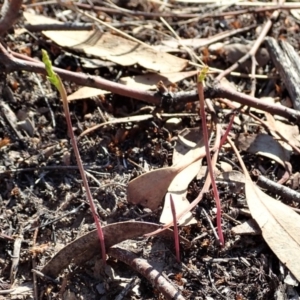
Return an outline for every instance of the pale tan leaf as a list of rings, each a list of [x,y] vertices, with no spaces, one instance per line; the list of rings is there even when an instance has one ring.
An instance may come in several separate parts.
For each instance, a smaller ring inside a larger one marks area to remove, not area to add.
[[[181,193],[173,193],[168,192],[165,197],[164,205],[163,210],[160,217],[160,223],[165,224],[169,224],[167,223],[173,222],[173,218],[171,210],[170,200],[170,196],[171,194],[174,202],[174,203],[176,214],[178,214],[188,208],[190,204],[186,197],[187,192]],[[194,218],[190,212],[189,212],[177,221],[180,226],[186,226],[197,223],[196,219]]]
[[[247,202],[251,212],[251,214],[261,229],[264,239],[272,250],[280,260],[293,274],[300,281],[300,265],[299,261],[300,245],[300,216],[288,206],[272,198],[263,192],[250,180],[246,180],[245,186]]]
[[[244,174],[238,171],[232,170],[233,171],[223,172],[217,176],[216,181],[217,182],[226,183],[230,184],[230,191],[233,193],[240,193],[243,188],[244,188],[245,179]]]
[[[265,112],[265,116],[267,121],[267,123],[269,126],[269,127],[272,131],[276,131],[277,128],[275,119],[269,112]]]
[[[181,39],[180,41],[175,39],[165,40],[161,41],[162,45],[169,47],[171,49],[178,49],[183,46],[197,48],[201,47],[204,45],[206,46],[209,40],[209,38],[194,38],[192,39]]]
[[[287,138],[291,144],[297,147],[300,147],[300,140],[299,127],[296,125],[292,125],[284,123],[280,121],[276,120],[276,127],[277,129],[282,135],[283,136]]]
[[[231,231],[233,234],[238,235],[261,235],[261,231],[258,225],[254,219],[250,219],[245,222],[232,228]]]
[[[263,134],[254,135],[244,134],[240,135],[237,142],[238,148],[247,152],[264,156],[269,158],[277,162],[285,168],[285,161],[289,161],[291,152],[284,147],[270,135],[261,133]]]
[[[161,203],[163,198],[167,191],[170,184],[177,175],[183,170],[187,167],[192,164],[197,160],[203,158],[205,155],[205,150],[201,148],[201,152],[199,156],[195,158],[188,161],[184,160],[177,164],[173,166],[159,169],[151,171],[140,176],[130,182],[128,186],[127,193],[127,201],[134,204],[139,204],[149,208],[152,210],[158,208]]]
[[[147,173],[143,174],[130,182],[128,186],[127,193],[127,202],[135,204],[139,204],[152,210],[158,208],[162,201],[162,199],[166,192],[170,184],[174,178],[180,171],[177,167],[168,167],[151,171]]]
[[[94,30],[90,31],[43,31],[43,34],[59,45],[64,47],[68,47],[105,60],[109,60],[123,66],[128,66],[138,64],[147,69],[163,73],[179,72],[187,66],[188,61],[164,52],[159,52],[149,46],[147,47],[138,43],[110,33],[102,33],[98,30]],[[32,24],[62,23],[43,16],[31,14],[27,12],[23,12],[27,21]]]
[[[47,275],[56,278],[62,270],[72,263],[79,265],[87,261],[96,255],[100,253],[100,245],[97,230],[94,230],[78,238],[67,245],[54,255],[48,263],[43,267],[42,272]],[[159,225],[151,223],[143,222],[127,221],[129,222],[120,222],[107,225],[102,228],[105,241],[105,245],[107,249],[116,244],[128,239],[133,239],[144,235],[158,229]],[[172,231],[169,230],[164,236],[165,237],[172,236]]]
[[[274,116],[269,113],[265,112],[265,117],[266,115],[267,122],[270,127],[270,129],[274,131],[278,131],[281,135],[287,139],[291,145],[298,147],[300,146],[300,138],[299,129],[297,125],[294,125],[288,124],[278,120],[275,120]],[[280,139],[280,137],[275,133],[273,133],[274,137]]]
[[[251,44],[232,43],[234,44],[232,44],[224,45],[222,50],[224,51],[224,54],[228,62],[232,64],[238,61],[238,60],[249,52],[252,46]],[[257,62],[259,66],[263,66],[267,64],[270,59],[269,53],[268,52],[266,48],[259,48],[255,56]],[[249,60],[240,65],[242,69],[252,70],[251,69],[251,61]]]
[[[123,77],[120,79],[120,83],[121,83],[128,86],[129,85],[134,87],[138,89],[145,90],[155,89],[157,88],[157,84],[159,81],[163,81],[163,83],[167,86],[173,83],[179,82],[180,81],[186,78],[196,75],[198,71],[189,71],[187,72],[179,72],[163,74],[149,73],[149,74],[133,76],[129,77]]]
[[[245,189],[247,202],[252,216],[259,226],[262,231],[262,234],[266,242],[279,259],[291,272],[300,281],[300,265],[299,261],[300,245],[300,216],[288,206],[274,199],[263,192],[253,183],[244,163],[234,143],[228,137],[228,141],[234,150],[239,160],[245,176]]]
[[[169,192],[185,192],[189,184],[192,180],[197,174],[202,163],[202,159],[200,159],[190,165],[180,172],[174,179],[170,185],[168,189]],[[199,141],[194,147],[189,148],[185,145],[183,145],[179,140],[174,150],[173,159],[173,166],[181,162],[179,161],[190,161],[196,158],[205,151],[203,140]],[[200,139],[200,134],[199,137]]]
[[[105,91],[100,89],[88,87],[84,87],[80,88],[75,92],[72,94],[68,95],[67,100],[68,98],[68,101],[90,98],[110,93],[109,91]]]
[[[232,165],[229,163],[224,161],[220,161],[219,163],[221,171],[222,172],[229,172],[233,170]]]
[[[165,197],[164,206],[160,219],[160,223],[167,224],[173,220],[170,203],[170,195],[171,193],[173,198],[176,214],[177,214],[185,210],[190,204],[186,197],[188,185],[193,179],[197,174],[202,162],[202,159],[200,159],[190,165],[180,172],[173,180],[168,188],[168,192]],[[185,137],[179,134],[180,137],[174,149],[173,156],[173,164],[175,165],[181,161],[189,161],[198,157],[204,150],[204,145],[202,140],[196,144],[195,143],[201,136],[199,130],[195,131],[191,130],[187,133],[186,129],[182,131],[184,131]],[[179,225],[184,226],[196,223],[196,220],[193,218],[190,212],[178,221]],[[191,140],[185,139],[189,137]]]
[[[178,140],[179,140],[174,149],[172,159],[172,163],[175,164],[179,163],[182,157],[191,149],[195,147],[197,143],[202,137],[202,133],[199,128],[185,128],[179,132],[178,135]]]

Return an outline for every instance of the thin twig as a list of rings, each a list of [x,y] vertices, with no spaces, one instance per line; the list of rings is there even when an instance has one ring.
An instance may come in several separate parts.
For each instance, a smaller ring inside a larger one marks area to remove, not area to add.
[[[14,24],[16,22],[20,15],[20,11],[22,4],[22,0],[5,0],[3,6],[2,4],[1,13],[2,17],[0,20],[0,35],[2,35],[8,31]]]
[[[208,275],[213,288],[217,293],[218,294],[222,297],[222,298],[227,300],[228,298],[221,294],[217,288],[214,283],[214,279],[213,281],[211,274],[210,267],[207,268],[208,272]]]
[[[271,11],[277,10],[279,9],[284,10],[299,9],[300,5],[296,3],[295,4],[291,3],[280,5],[276,4],[271,6],[267,6],[261,7],[254,9],[246,9],[234,11],[230,11],[217,14],[213,13],[202,14],[196,13],[181,13],[163,12],[159,13],[128,10],[117,8],[110,8],[102,6],[97,6],[76,2],[75,5],[81,9],[98,11],[107,13],[127,15],[138,16],[143,16],[149,18],[157,18],[162,17],[169,18],[171,17],[185,19],[195,18],[198,20],[227,17],[228,16],[239,16],[243,14],[252,14]],[[26,7],[30,7],[34,4],[30,4]]]
[[[33,284],[34,296],[34,300],[38,300],[38,294],[37,281],[37,277],[36,273],[33,272],[32,274],[33,278]],[[32,247],[35,247],[36,245],[36,241],[38,232],[38,228],[36,228],[33,235],[33,243]],[[32,268],[35,269],[36,267],[36,253],[34,252],[32,252]]]
[[[15,239],[14,244],[14,246],[12,258],[12,263],[10,273],[10,280],[11,284],[13,284],[16,277],[17,272],[19,264],[20,257],[21,245],[23,240],[23,236],[22,234],[18,234],[20,235]]]
[[[41,278],[46,281],[48,281],[52,282],[57,285],[60,284],[60,281],[56,279],[54,279],[51,277],[46,275],[39,271],[35,269],[32,269],[31,272],[35,274]]]
[[[71,23],[56,24],[58,23],[48,24],[25,24],[24,26],[28,31],[32,32],[51,31],[61,31],[59,30],[66,31],[70,30],[83,31],[91,30],[95,29],[93,24],[83,23],[73,23],[69,22]]]
[[[108,254],[121,261],[127,264],[132,268],[144,276],[148,280],[149,280],[156,289],[163,294],[165,298],[170,300],[172,299],[181,300],[185,299],[166,278],[159,273],[156,269],[145,260],[140,258],[131,252],[125,250],[118,247],[110,247]]]
[[[111,91],[113,93],[143,101],[155,105],[162,105],[162,97],[160,93],[140,90],[107,80],[97,76],[85,75],[87,74],[73,72],[54,67],[53,69],[62,79],[71,81],[79,85],[93,87]],[[257,98],[241,93],[219,83],[209,86],[209,85],[204,88],[205,98],[226,98],[240,103],[249,106],[278,115],[288,118],[300,120],[300,112],[289,108],[272,104],[266,103]],[[37,73],[46,74],[44,66],[41,62],[17,53],[9,54],[0,42],[0,61],[3,67],[6,72],[23,71],[35,72]],[[174,93],[172,100],[175,103],[184,103],[198,101],[198,95],[196,90],[192,91]]]
[[[174,235],[175,249],[177,262],[179,263],[181,262],[180,257],[180,252],[179,235],[177,223],[176,214],[176,212],[174,203],[171,192],[170,195],[170,202],[172,215],[173,219],[174,231]]]
[[[137,277],[132,278],[130,282],[126,285],[119,295],[115,297],[115,300],[123,300],[129,292],[129,291],[133,289],[134,287],[135,286],[140,283],[141,279],[136,276]]]
[[[201,65],[205,65],[204,64],[201,60],[196,54],[195,51],[189,48],[183,43],[182,44],[182,39],[180,37],[167,22],[163,17],[160,17],[160,19],[163,23],[171,32],[174,35],[178,42],[180,46],[184,48],[190,56],[191,58],[194,62],[198,61]]]
[[[267,189],[271,192],[281,196],[282,197],[286,200],[294,201],[300,203],[300,193],[288,187],[286,187],[271,180],[262,175],[258,175],[257,185],[263,188]]]
[[[258,49],[259,48],[270,29],[273,23],[277,18],[280,11],[281,10],[275,10],[265,24],[260,33],[259,36],[253,44],[249,52],[242,57],[235,63],[230,67],[223,72],[219,74],[215,80],[217,82],[221,80],[224,76],[226,76],[236,69],[242,64],[250,58],[252,59],[252,83],[253,81],[255,84],[255,78],[253,74],[255,74],[255,68],[256,62],[255,55]],[[279,5],[283,4],[285,0],[279,0]]]
[[[67,212],[61,216],[56,218],[52,220],[32,228],[26,229],[25,228],[24,232],[29,232],[34,231],[39,228],[43,228],[60,220],[61,219],[62,219],[73,214],[76,214],[79,210],[81,208],[87,204],[83,203],[78,206],[78,207],[71,210],[72,211]]]
[[[46,104],[49,110],[52,122],[52,126],[55,128],[56,127],[56,123],[54,113],[49,103],[48,99],[41,83],[36,73],[34,73],[34,76],[35,80],[37,83],[42,94]]]
[[[13,289],[1,290],[0,291],[0,295],[4,295],[9,294],[16,290],[14,287]]]
[[[5,239],[10,241],[14,241],[15,239],[12,237],[0,232],[0,238]]]
[[[218,235],[213,225],[211,220],[206,211],[203,207],[202,210],[201,210],[206,218],[211,228],[216,239],[217,240],[219,241],[220,240]]]

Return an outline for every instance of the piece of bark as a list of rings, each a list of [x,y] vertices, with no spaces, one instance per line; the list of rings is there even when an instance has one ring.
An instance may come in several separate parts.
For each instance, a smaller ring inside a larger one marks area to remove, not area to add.
[[[288,91],[292,101],[294,109],[300,111],[300,70],[299,65],[300,57],[292,46],[287,42],[283,40],[278,41],[268,36],[265,40],[272,60],[284,83],[286,88]]]
[[[281,196],[283,199],[293,201],[300,203],[300,193],[288,187],[284,186],[269,179],[264,176],[260,175],[258,178],[257,185]]]

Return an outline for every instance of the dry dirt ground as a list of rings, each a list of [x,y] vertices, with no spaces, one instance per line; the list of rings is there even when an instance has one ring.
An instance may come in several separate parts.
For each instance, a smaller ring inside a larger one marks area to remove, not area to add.
[[[1,73],[0,155],[0,299],[165,299],[158,289],[128,265],[110,255],[104,267],[99,254],[83,264],[70,263],[56,278],[44,278],[31,270],[39,270],[63,247],[95,228],[70,140],[59,95],[43,75],[19,70],[9,74]],[[212,192],[207,193],[192,213],[197,223],[179,228],[181,236],[191,243],[181,242],[181,263],[176,262],[173,240],[161,237],[140,238],[125,241],[124,247],[146,260],[173,283],[185,299],[299,299],[298,290],[286,276],[288,272],[268,246],[261,235],[234,235],[231,228],[252,218],[242,209],[247,209],[244,191],[234,192],[232,186],[218,185],[223,211],[222,225],[225,237],[225,247],[219,247],[213,230],[216,225],[216,205]],[[198,102],[181,103],[162,108],[116,94],[106,95],[73,101],[69,104],[74,133],[77,137],[86,129],[106,119],[153,113],[153,119],[103,126],[78,140],[79,151],[88,175],[93,198],[103,225],[132,221],[159,223],[162,207],[153,211],[142,206],[127,203],[127,186],[129,181],[148,170],[171,166],[173,152],[179,133],[185,128],[199,128]],[[248,8],[236,5],[197,4],[171,1],[172,10],[200,14],[193,18],[164,17],[181,39],[199,38],[206,39],[219,33],[257,24],[254,28],[227,38],[221,42],[246,44],[257,39],[259,29],[272,12],[249,13],[200,19],[205,14],[219,14]],[[121,77],[145,74],[146,70],[138,65],[124,66],[108,61],[97,60],[97,67],[90,67],[84,54],[58,46],[40,32],[20,32],[26,22],[22,15],[13,28],[2,39],[2,44],[19,53],[41,60],[41,49],[47,50],[54,65],[67,70],[99,75],[117,83]],[[97,12],[92,8],[87,11],[145,43],[157,45],[172,35],[158,17],[109,12]],[[284,39],[299,51],[299,21],[296,15],[284,9],[267,34],[276,39]],[[40,4],[28,1],[24,3],[24,11],[43,15],[60,21],[79,22],[92,22],[87,17],[56,4]],[[285,169],[274,160],[242,151],[241,155],[249,171],[256,169],[264,170],[267,177],[276,181],[282,178]],[[269,96],[287,99],[288,95],[279,77],[257,79],[255,97]],[[113,4],[127,10],[159,14],[169,10],[168,5],[161,9],[162,1],[120,1]],[[234,58],[227,57],[206,47],[197,47],[193,50],[210,66],[224,69],[233,63]],[[246,131],[251,134],[262,132],[261,126],[239,115],[232,129],[232,137]],[[228,163],[234,170],[241,171],[237,158],[229,146],[221,149],[218,161]],[[242,77],[227,76],[240,92],[250,93],[252,80]],[[195,90],[195,77],[190,77],[170,86],[173,92]],[[189,201],[195,200],[205,182],[201,178],[190,183],[187,195]],[[214,103],[219,120],[226,130],[230,110],[223,104]],[[262,75],[276,75],[273,63],[270,59],[257,70]],[[294,175],[300,170],[297,154],[293,153],[289,160]],[[159,116],[163,113],[188,113],[171,121]],[[69,81],[64,81],[68,95],[73,93],[80,87]],[[101,1],[95,5],[117,9],[111,2]],[[182,48],[173,55],[189,59],[187,52]],[[298,190],[298,183],[294,181],[293,189]],[[194,66],[188,66],[185,71],[194,70]],[[261,112],[254,112],[260,118],[264,117]],[[104,32],[112,30],[100,26]],[[298,204],[290,202],[297,209]]]

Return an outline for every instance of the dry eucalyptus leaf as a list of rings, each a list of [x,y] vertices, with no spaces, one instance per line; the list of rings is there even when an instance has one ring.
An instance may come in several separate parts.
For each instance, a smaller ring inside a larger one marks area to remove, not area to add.
[[[185,210],[190,204],[186,197],[187,191],[188,186],[193,179],[197,174],[202,162],[202,159],[200,159],[190,165],[180,172],[173,180],[168,188],[168,192],[165,197],[164,207],[160,218],[160,222],[164,224],[170,223],[173,219],[172,214],[170,203],[170,195],[171,193],[173,198],[176,214],[177,214]],[[198,131],[196,135],[189,135],[195,139],[189,141],[179,134],[180,138],[177,143],[174,149],[173,158],[173,164],[178,163],[183,160],[188,161],[197,157],[204,151],[204,144],[202,140],[196,144],[194,143],[202,137]],[[178,220],[180,226],[185,226],[196,223],[196,220],[193,218],[190,212]],[[192,145],[194,146],[187,146]]]
[[[275,120],[274,116],[269,113],[265,112],[265,114],[266,118],[271,130],[276,131],[276,130],[284,137],[289,141],[291,145],[298,147],[300,146],[300,138],[299,129],[297,125],[293,125],[285,123],[281,121]],[[274,137],[280,139],[280,137],[275,133],[274,132]]]
[[[180,172],[174,179],[170,185],[168,189],[169,192],[185,192],[189,184],[192,180],[197,174],[201,165],[202,160],[200,159],[190,165]],[[190,148],[182,144],[179,140],[174,150],[173,159],[173,166],[183,161],[190,161],[200,156],[205,150],[203,139],[197,143],[194,147]]]
[[[80,237],[64,247],[43,267],[42,272],[47,275],[56,278],[62,270],[72,263],[79,265],[91,259],[95,255],[100,254],[100,244],[97,231],[95,230]],[[161,227],[156,224],[144,222],[138,222],[130,221],[128,222],[121,222],[107,225],[102,228],[104,233],[105,243],[107,249],[116,244],[128,239],[133,239],[154,231]],[[173,235],[170,229],[163,237],[172,237]]]
[[[170,184],[175,177],[181,170],[181,168],[173,167],[167,167],[165,168],[157,169],[141,175],[130,182],[129,181],[127,192],[127,202],[135,204],[139,204],[152,210],[154,210],[159,207],[162,201],[163,196],[165,195]]]
[[[160,223],[165,224],[169,224],[167,223],[173,222],[173,218],[170,201],[170,195],[172,195],[173,200],[175,208],[176,214],[178,214],[188,208],[190,204],[186,197],[187,192],[182,193],[168,192],[165,197],[164,205],[162,213],[160,219]],[[197,223],[196,219],[193,216],[191,212],[188,212],[178,220],[178,225],[182,226],[186,226]]]
[[[88,87],[81,87],[83,88],[79,88],[77,91],[72,94],[68,95],[67,100],[70,101],[90,98],[110,93],[109,91],[105,91],[100,89]]]
[[[186,67],[188,63],[188,61],[164,52],[159,52],[149,46],[148,47],[133,41],[110,33],[103,33],[96,29],[89,31],[43,31],[43,34],[62,47],[67,47],[105,60],[109,60],[123,66],[130,66],[136,64],[138,64],[147,69],[163,73],[179,72]],[[38,24],[61,23],[53,19],[38,15],[34,15],[24,11],[24,16],[29,23],[33,25]]]
[[[224,161],[220,161],[219,163],[221,171],[222,172],[229,172],[233,170],[232,165],[229,163]]]
[[[165,82],[163,83],[167,86],[171,84],[178,82],[186,78],[196,75],[198,71],[189,71],[187,72],[180,72],[161,74],[151,73],[143,75],[132,76],[128,77],[124,77],[120,78],[120,83],[121,83],[127,86],[133,86],[137,89],[145,90],[156,89],[157,89],[157,83],[160,81]]]
[[[238,171],[232,170],[233,171],[223,172],[217,176],[219,177],[216,178],[216,182],[221,183],[228,183],[230,190],[233,193],[240,193],[243,188],[244,188],[245,184],[245,179],[244,174]]]
[[[285,168],[285,162],[290,160],[291,151],[290,151],[285,148],[277,141],[271,136],[267,134],[261,134],[256,135],[256,134],[240,134],[237,141],[237,145],[240,150],[246,151],[250,153],[261,155],[269,158],[279,163]]]
[[[229,44],[224,46],[223,48],[224,54],[228,62],[232,64],[238,61],[238,60],[249,52],[252,46],[253,45],[249,44],[233,43],[234,44]],[[269,54],[266,48],[259,48],[257,52],[255,57],[258,64],[258,65],[262,67],[266,65],[270,59],[270,58]],[[241,68],[248,70],[251,70],[251,60],[247,61],[241,65]]]
[[[176,176],[183,170],[187,167],[192,164],[197,160],[202,158],[205,156],[205,152],[204,147],[202,147],[199,156],[195,158],[188,160],[184,160],[176,165],[151,171],[140,176],[131,181],[128,186],[127,193],[127,202],[135,204],[139,204],[149,208],[152,210],[158,208],[171,183]]]
[[[245,186],[247,202],[251,212],[251,214],[261,229],[263,237],[269,246],[279,259],[292,273],[300,281],[300,265],[299,261],[300,245],[300,216],[288,206],[274,199],[263,192],[250,180],[246,180]]]

